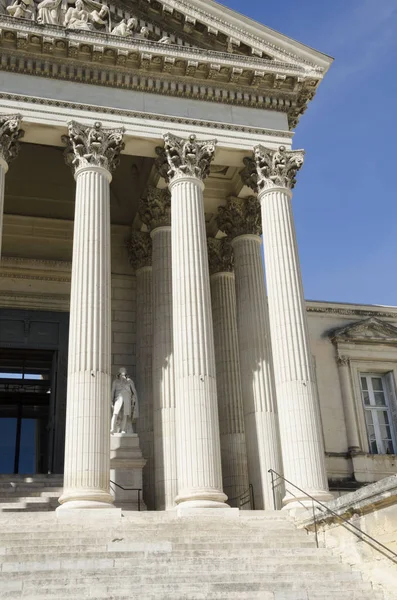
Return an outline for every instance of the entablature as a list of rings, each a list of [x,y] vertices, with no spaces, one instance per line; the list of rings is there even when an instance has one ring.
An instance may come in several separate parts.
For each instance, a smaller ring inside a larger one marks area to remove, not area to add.
[[[0,68],[4,71],[16,72],[45,77],[146,92],[183,98],[191,98],[219,103],[258,108],[287,113],[290,130],[295,128],[300,117],[315,94],[323,75],[315,66],[255,56],[248,56],[170,43],[166,44],[137,37],[122,37],[98,31],[70,30],[58,25],[40,24],[29,20],[0,15]]]

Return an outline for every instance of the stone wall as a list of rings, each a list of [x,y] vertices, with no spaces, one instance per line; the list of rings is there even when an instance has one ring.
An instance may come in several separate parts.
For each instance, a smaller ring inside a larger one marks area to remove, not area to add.
[[[346,519],[361,530],[374,538],[392,551],[387,553],[378,545],[365,542],[342,526],[336,517],[322,517],[318,515],[318,532],[320,543],[326,547],[331,548],[342,556],[342,560],[361,570],[365,578],[385,592],[385,600],[395,600],[397,587],[397,476],[394,475],[342,497],[327,504],[336,514]],[[314,526],[312,517],[306,519],[306,514],[300,518],[300,524],[313,531]],[[394,563],[388,556],[393,558],[394,553]]]

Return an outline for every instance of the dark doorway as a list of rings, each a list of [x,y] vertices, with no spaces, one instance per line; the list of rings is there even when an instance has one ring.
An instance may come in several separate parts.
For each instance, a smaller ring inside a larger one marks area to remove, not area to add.
[[[0,349],[0,473],[28,474],[52,472],[52,463],[54,436],[54,404],[56,385],[56,352],[52,351],[17,349]]]

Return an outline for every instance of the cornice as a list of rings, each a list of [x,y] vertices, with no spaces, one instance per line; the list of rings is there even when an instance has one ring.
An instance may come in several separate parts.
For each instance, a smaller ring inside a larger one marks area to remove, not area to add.
[[[165,121],[190,126],[199,126],[228,131],[239,132],[251,134],[266,135],[273,136],[280,138],[292,139],[293,133],[288,131],[257,128],[197,119],[181,117],[166,116],[161,114],[147,113],[129,110],[104,107],[67,101],[54,100],[32,96],[23,96],[19,94],[5,93],[0,92],[0,99],[15,101],[19,103],[26,103],[54,107],[56,110],[61,108],[113,115],[123,117],[156,121]]]
[[[295,127],[300,115],[304,113],[308,103],[315,95],[317,87],[323,76],[319,71],[286,61],[267,60],[253,56],[247,56],[133,38],[129,39],[99,32],[83,32],[70,30],[54,25],[46,25],[2,15],[0,19],[0,29],[1,70],[127,89],[146,91],[157,94],[176,96],[223,103],[247,106],[288,113],[291,128]]]
[[[306,305],[306,310],[310,313],[327,314],[344,316],[373,317],[379,317],[397,319],[397,312],[382,312],[374,310],[356,309],[339,308],[331,307],[333,308],[312,306]]]
[[[319,72],[325,71],[313,62],[306,60],[299,56],[265,40],[263,38],[246,31],[240,26],[238,27],[229,21],[219,18],[215,10],[211,11],[202,9],[185,0],[161,0],[163,7],[167,7],[167,12],[176,10],[180,12],[183,7],[183,13],[192,20],[198,20],[211,25],[208,28],[213,36],[217,36],[221,30],[225,34],[236,40],[241,41],[252,47],[253,52],[260,50],[282,60],[287,59],[300,65],[304,65]],[[252,21],[253,25],[261,26]],[[236,17],[241,16],[236,13]],[[224,8],[219,6],[220,9]]]

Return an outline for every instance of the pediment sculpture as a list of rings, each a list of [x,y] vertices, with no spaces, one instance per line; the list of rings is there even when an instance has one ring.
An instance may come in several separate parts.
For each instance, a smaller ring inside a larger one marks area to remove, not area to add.
[[[119,23],[112,23],[110,9],[106,4],[93,0],[77,0],[64,11],[62,0],[43,0],[37,4],[32,0],[15,0],[6,10],[11,17],[31,20],[43,25],[54,25],[63,26],[69,30],[90,31],[109,33],[116,36],[143,39],[149,39],[150,31],[146,26],[140,27],[139,19],[132,17],[128,19],[123,18]],[[157,41],[166,44],[171,42],[170,38],[166,36]]]

